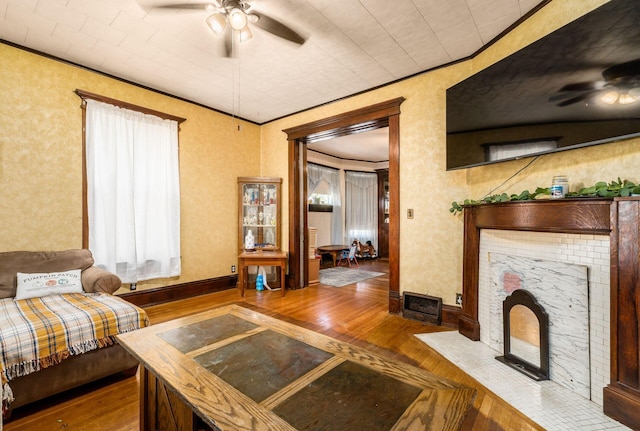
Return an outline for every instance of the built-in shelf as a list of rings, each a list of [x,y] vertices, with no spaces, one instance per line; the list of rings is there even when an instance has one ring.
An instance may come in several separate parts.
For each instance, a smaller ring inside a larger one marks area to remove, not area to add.
[[[320,204],[309,204],[308,207],[308,211],[311,212],[333,212],[333,207],[332,205]]]

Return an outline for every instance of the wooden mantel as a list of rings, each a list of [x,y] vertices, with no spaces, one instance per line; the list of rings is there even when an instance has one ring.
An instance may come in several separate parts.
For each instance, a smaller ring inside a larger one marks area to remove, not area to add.
[[[634,429],[640,429],[640,198],[584,198],[514,202],[468,206],[464,211],[463,307],[459,323],[459,332],[474,341],[480,340],[480,325],[478,319],[478,298],[480,233],[481,229],[490,229],[604,235],[610,235],[611,352],[610,384],[604,389],[604,413]]]

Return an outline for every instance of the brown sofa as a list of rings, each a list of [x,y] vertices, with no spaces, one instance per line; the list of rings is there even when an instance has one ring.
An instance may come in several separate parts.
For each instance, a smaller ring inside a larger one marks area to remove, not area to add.
[[[44,367],[33,373],[13,378],[8,382],[15,398],[4,412],[5,420],[10,415],[11,410],[27,404],[117,373],[134,374],[139,363],[116,342],[108,346],[74,355],[73,354],[53,365]],[[117,276],[103,269],[93,266],[93,258],[89,250],[68,250],[49,252],[8,252],[0,253],[0,301],[4,298],[13,298],[16,294],[16,276],[18,272],[33,274],[59,272],[80,269],[83,292],[99,292],[111,294],[120,287],[121,281]]]

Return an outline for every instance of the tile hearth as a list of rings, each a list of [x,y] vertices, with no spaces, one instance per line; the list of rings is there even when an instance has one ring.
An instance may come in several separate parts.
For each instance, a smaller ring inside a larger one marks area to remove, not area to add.
[[[590,431],[613,430],[628,430],[631,429],[606,416],[602,411],[602,407],[591,401],[552,381],[537,382],[503,364],[494,358],[500,354],[484,343],[472,341],[455,331],[428,334],[415,334],[419,339],[432,348],[512,406],[546,429],[555,431],[570,430]]]

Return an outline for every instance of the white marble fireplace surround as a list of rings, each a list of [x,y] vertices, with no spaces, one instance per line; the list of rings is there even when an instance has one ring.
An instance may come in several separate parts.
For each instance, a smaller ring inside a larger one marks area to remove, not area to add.
[[[588,398],[599,406],[603,406],[603,388],[609,383],[610,365],[610,333],[609,329],[610,315],[610,256],[608,235],[594,235],[550,233],[498,230],[486,230],[481,230],[479,279],[478,318],[480,325],[480,341],[496,349],[495,343],[491,342],[492,322],[492,306],[495,307],[495,288],[492,284],[492,275],[490,257],[491,253],[525,258],[568,263],[587,267],[589,287],[589,323],[589,349],[586,355],[589,359],[585,365],[590,379],[590,394],[579,388],[574,391]],[[569,388],[572,385],[560,382]],[[551,315],[549,324],[553,325]],[[550,350],[550,356],[555,355]]]
[[[471,341],[456,331],[424,334],[417,334],[417,337],[504,400],[546,429],[552,431],[614,431],[630,430],[629,428],[606,416],[602,411],[603,399],[602,391],[609,381],[610,363],[609,302],[610,241],[608,235],[589,235],[482,229],[480,241],[478,319],[480,323],[480,342]],[[588,274],[590,311],[589,316],[590,374],[591,400],[553,381],[538,382],[496,360],[495,356],[503,353],[489,346],[491,334],[491,270],[489,258],[490,253],[563,262],[586,266]]]
[[[590,400],[589,297],[588,266],[555,260],[541,259],[490,252],[489,257],[490,276],[489,297],[491,301],[490,326],[490,337],[488,341],[480,339],[496,351],[504,352],[504,319],[503,304],[506,298],[516,290],[523,289],[532,294],[548,316],[549,362],[549,378],[554,381]],[[540,361],[539,352],[535,360]],[[480,288],[481,296],[485,293]]]

